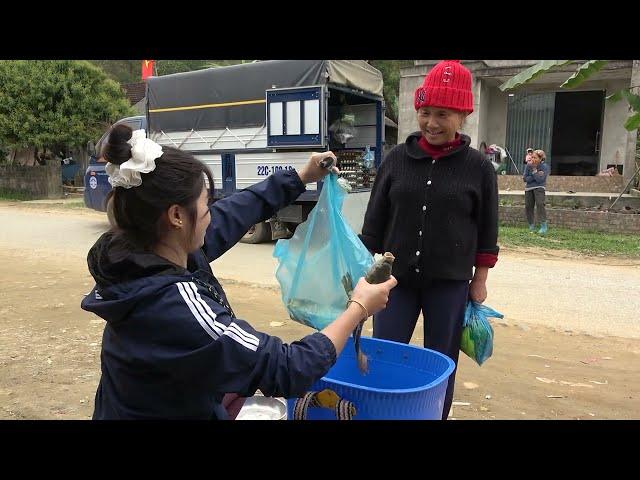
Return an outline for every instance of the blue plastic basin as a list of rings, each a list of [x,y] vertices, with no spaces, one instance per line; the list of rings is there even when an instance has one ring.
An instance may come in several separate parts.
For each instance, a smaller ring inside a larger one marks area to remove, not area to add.
[[[319,391],[328,388],[336,392],[338,396],[353,403],[357,410],[354,420],[441,419],[448,379],[455,367],[454,362],[447,356],[432,350],[400,343],[366,337],[361,337],[361,348],[368,357],[369,374],[362,375],[358,368],[352,339],[350,338],[333,368],[320,380],[311,387],[311,391]],[[335,420],[335,411],[323,408],[309,408],[307,420]],[[287,400],[288,408],[288,418],[293,420],[293,410],[296,398]]]

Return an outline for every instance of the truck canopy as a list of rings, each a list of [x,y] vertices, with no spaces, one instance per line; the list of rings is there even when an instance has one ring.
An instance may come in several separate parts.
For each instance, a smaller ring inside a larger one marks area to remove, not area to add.
[[[153,132],[165,131],[208,130],[262,126],[265,121],[266,90],[278,88],[288,88],[331,84],[346,87],[383,98],[383,78],[381,73],[363,60],[272,60],[147,78],[147,98],[149,130]],[[241,105],[245,108],[234,108]]]

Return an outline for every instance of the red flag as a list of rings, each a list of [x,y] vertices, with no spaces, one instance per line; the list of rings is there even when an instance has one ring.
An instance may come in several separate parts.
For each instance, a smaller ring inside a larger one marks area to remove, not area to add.
[[[144,80],[148,77],[154,75],[153,70],[154,64],[154,60],[143,60],[142,63],[142,80]]]

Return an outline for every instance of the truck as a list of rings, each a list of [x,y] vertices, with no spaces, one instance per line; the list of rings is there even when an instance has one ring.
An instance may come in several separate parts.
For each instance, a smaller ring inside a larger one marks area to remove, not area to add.
[[[341,176],[348,180],[352,188],[344,203],[343,214],[354,230],[360,232],[376,171],[383,159],[385,106],[383,96],[383,80],[380,72],[363,60],[271,60],[146,78],[146,115],[118,120],[134,129],[145,128],[148,137],[163,146],[172,146],[189,152],[208,166],[214,176],[215,198],[222,198],[257,183],[276,171],[300,168],[306,163],[311,152],[332,150],[337,158]],[[291,205],[280,210],[270,219],[252,227],[241,241],[247,243],[258,243],[290,236],[298,224],[303,223],[319,198],[323,182],[307,185],[307,190]],[[107,136],[107,131],[91,151],[92,153],[85,177],[85,203],[89,208],[106,211],[105,199],[110,189],[99,152]]]

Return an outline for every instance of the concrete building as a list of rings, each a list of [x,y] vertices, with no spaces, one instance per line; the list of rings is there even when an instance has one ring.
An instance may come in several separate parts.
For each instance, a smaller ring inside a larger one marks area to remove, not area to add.
[[[629,114],[627,103],[606,101],[606,97],[622,89],[640,85],[640,60],[610,61],[586,82],[574,89],[561,89],[560,85],[575,71],[580,61],[561,67],[509,92],[501,92],[498,86],[523,70],[539,61],[535,60],[471,60],[462,62],[473,74],[474,112],[467,119],[463,131],[471,137],[473,147],[478,148],[483,140],[487,145],[494,144],[506,147],[517,166],[521,171],[526,147],[541,148],[546,152],[552,175],[592,175],[613,165],[629,180],[635,171],[636,132],[628,132],[623,125]],[[418,129],[413,102],[414,92],[437,60],[416,60],[413,66],[402,69],[400,75],[398,141],[402,142],[408,134]],[[512,164],[510,173],[517,173]]]

